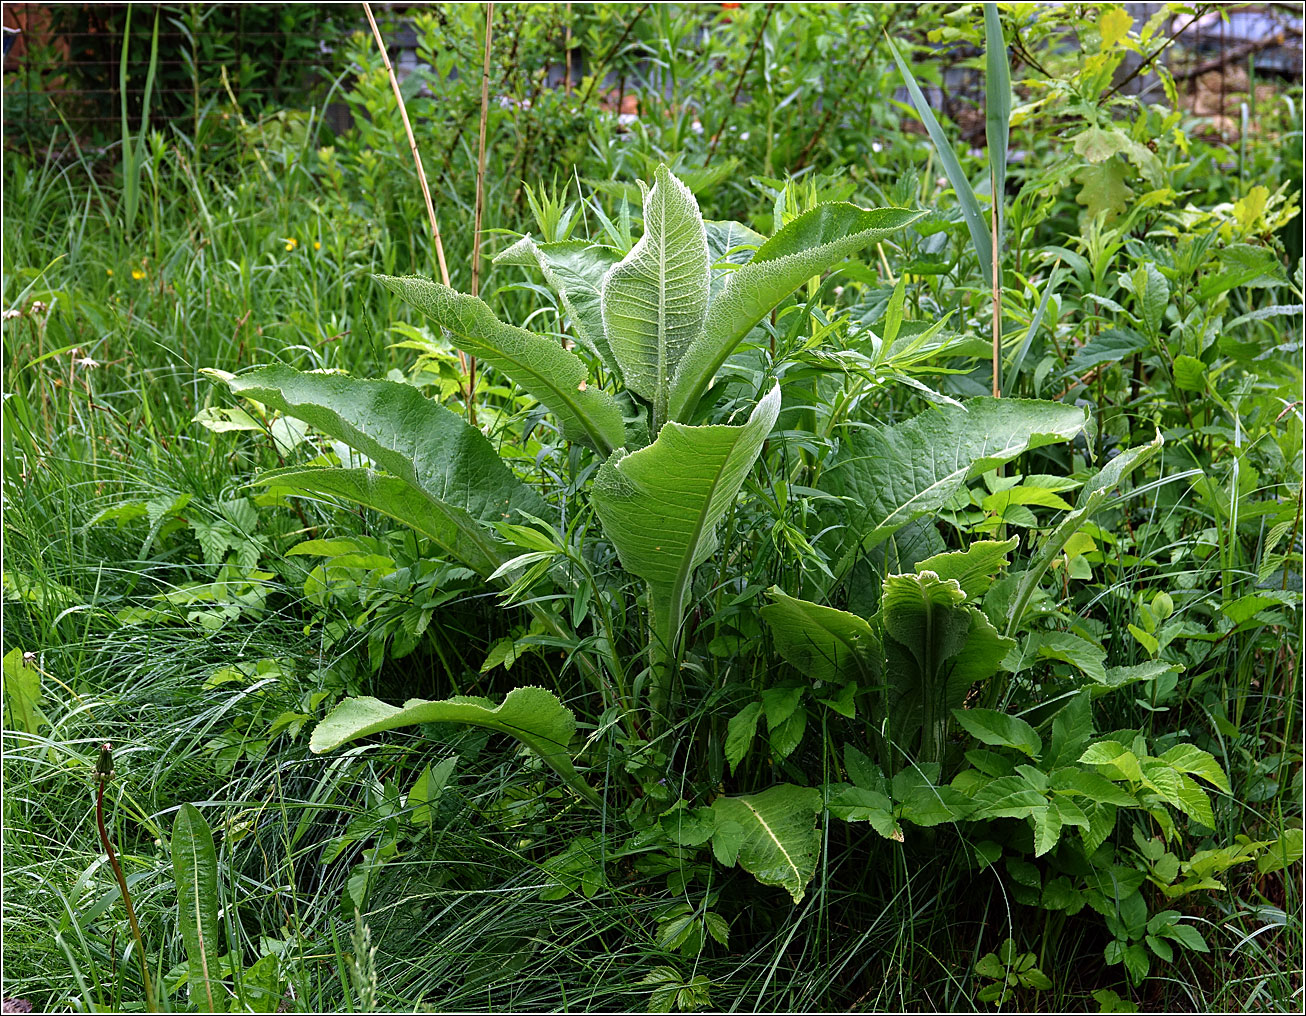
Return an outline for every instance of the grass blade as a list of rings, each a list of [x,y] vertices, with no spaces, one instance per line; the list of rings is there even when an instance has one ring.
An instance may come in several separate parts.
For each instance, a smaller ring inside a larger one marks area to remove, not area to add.
[[[975,193],[940,125],[934,115],[909,68],[891,39],[886,35],[886,42],[903,78],[914,106],[936,149],[946,174],[958,198],[983,272],[987,272],[992,262],[992,243]]]

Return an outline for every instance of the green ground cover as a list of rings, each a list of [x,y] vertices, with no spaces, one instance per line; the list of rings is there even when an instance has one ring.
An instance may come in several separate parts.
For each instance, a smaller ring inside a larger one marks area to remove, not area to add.
[[[567,38],[566,4],[501,8],[490,53],[482,261],[471,280],[485,10],[474,4],[416,14],[420,71],[405,86],[451,276],[446,288],[388,76],[370,35],[343,44],[328,96],[349,106],[352,127],[333,136],[318,107],[252,114],[217,90],[192,117],[151,127],[125,115],[122,140],[101,151],[66,135],[4,156],[4,993],[49,1011],[796,1010],[1281,1011],[1301,1005],[1301,579],[1302,477],[1301,84],[1282,81],[1232,142],[1188,111],[1168,71],[1142,99],[1117,86],[1197,11],[1135,24],[1120,6],[969,5],[914,11],[878,5],[574,5],[569,37],[592,61],[557,88],[541,72]],[[979,113],[935,118],[922,94],[956,55],[973,70]],[[136,940],[97,826],[96,791],[141,930]],[[107,741],[114,778],[95,775]]]

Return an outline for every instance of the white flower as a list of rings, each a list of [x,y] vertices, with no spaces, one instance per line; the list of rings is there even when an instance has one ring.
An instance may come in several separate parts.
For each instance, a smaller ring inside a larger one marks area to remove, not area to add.
[[[95,369],[101,366],[99,362],[88,356],[73,360],[75,366],[89,370]]]
[[[9,320],[23,316],[22,313],[18,308],[11,308],[3,311],[0,315],[0,319]]]

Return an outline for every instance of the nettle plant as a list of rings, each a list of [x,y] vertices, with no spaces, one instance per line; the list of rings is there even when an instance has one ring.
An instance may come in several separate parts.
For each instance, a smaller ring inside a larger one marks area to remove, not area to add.
[[[703,221],[691,191],[663,167],[643,196],[643,237],[631,246],[611,227],[605,243],[521,239],[496,260],[542,272],[571,336],[566,342],[499,321],[484,302],[422,278],[377,279],[444,329],[453,343],[519,387],[530,421],[550,420],[565,447],[560,471],[506,443],[502,455],[482,432],[411,385],[273,366],[222,378],[235,391],[351,447],[364,463],[287,466],[256,481],[282,491],[330,495],[387,514],[428,539],[440,557],[478,576],[531,616],[531,632],[494,650],[500,663],[541,647],[562,650],[589,690],[577,699],[594,733],[577,748],[577,719],[554,688],[516,687],[500,701],[464,696],[391,705],[370,696],[344,700],[312,732],[317,753],[397,727],[444,721],[476,725],[517,737],[563,782],[546,796],[623,815],[625,846],[601,849],[587,836],[543,864],[557,894],[598,892],[613,858],[637,856],[678,890],[704,874],[702,905],[668,911],[659,934],[667,947],[693,953],[728,934],[711,890],[711,861],[738,866],[801,902],[818,866],[821,815],[868,825],[887,840],[903,841],[909,828],[965,823],[983,861],[1055,854],[1077,894],[1105,912],[1109,902],[1093,879],[1120,809],[1136,809],[1165,831],[1175,829],[1169,810],[1206,820],[1212,807],[1194,777],[1226,786],[1212,757],[1189,746],[1153,747],[1134,732],[1094,732],[1091,699],[1178,669],[1165,661],[1115,667],[1057,614],[1043,579],[1068,567],[1077,533],[1112,500],[1112,491],[1159,450],[1160,440],[1118,453],[1101,471],[1067,475],[1068,448],[1090,422],[1081,407],[1023,399],[947,400],[893,426],[871,426],[865,396],[932,356],[960,354],[936,323],[905,321],[902,284],[842,349],[822,348],[826,336],[850,333],[821,302],[823,274],[924,214],[901,208],[863,209],[845,202],[794,204],[795,189],[782,192],[771,237],[734,222]],[[811,566],[782,572],[771,588],[750,573],[750,521],[762,517]],[[1028,702],[1033,668],[1068,664],[1062,694]],[[1020,569],[1008,574],[1019,528],[1043,534]],[[947,519],[966,545],[949,549],[935,523]],[[786,529],[776,520],[802,499],[807,517]],[[1005,473],[1022,456],[1055,472]],[[704,746],[678,750],[705,729]],[[613,825],[596,814],[594,835]]]

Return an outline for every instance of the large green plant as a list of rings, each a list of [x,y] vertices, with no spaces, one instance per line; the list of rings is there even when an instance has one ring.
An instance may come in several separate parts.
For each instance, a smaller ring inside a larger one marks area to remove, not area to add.
[[[270,366],[225,379],[234,392],[309,424],[364,456],[365,464],[290,466],[264,474],[257,482],[285,490],[326,494],[386,513],[429,539],[436,550],[525,604],[539,637],[566,647],[627,736],[670,728],[682,713],[674,698],[687,648],[685,625],[699,567],[715,556],[721,576],[739,560],[739,545],[719,546],[719,524],[734,513],[782,410],[781,366],[755,342],[730,377],[751,377],[750,387],[715,384],[722,369],[774,309],[843,259],[911,224],[920,212],[825,202],[789,217],[767,238],[738,223],[703,222],[692,192],[663,167],[643,195],[644,236],[627,250],[576,241],[538,243],[526,236],[500,256],[503,262],[536,267],[557,291],[574,343],[501,322],[484,302],[422,278],[378,277],[381,284],[441,326],[457,345],[515,384],[589,460],[573,496],[543,498],[481,432],[410,385]],[[896,796],[916,802],[897,815],[924,824],[964,817],[965,811],[923,804],[930,795],[956,802],[937,782],[954,716],[970,691],[1004,669],[1025,604],[1063,533],[1060,529],[998,612],[975,605],[1015,543],[980,541],[964,552],[947,553],[937,534],[883,581],[882,603],[870,620],[775,590],[764,613],[779,653],[808,678],[771,687],[731,721],[724,759],[738,768],[764,715],[776,757],[792,753],[802,741],[809,701],[869,721],[882,767],[908,760],[925,782],[896,778]],[[955,501],[970,481],[1030,451],[1069,441],[1084,430],[1087,415],[1076,407],[1027,400],[980,399],[949,405],[887,428],[851,419],[820,482],[839,519],[830,529],[829,597],[864,576],[857,568],[886,541]],[[717,798],[708,807],[675,801],[658,828],[678,850],[701,847],[801,899],[815,869],[819,845],[812,823],[831,791],[780,783],[756,793]],[[374,699],[349,699],[319,725],[312,742],[318,752],[398,726],[437,721],[465,722],[512,734],[533,750],[585,801],[600,799],[572,760],[573,715],[551,690],[519,687],[501,703],[465,697],[393,707]],[[611,589],[633,579],[643,586],[641,637],[622,639]],[[604,556],[578,544],[573,519],[591,510],[621,569],[602,573]],[[606,613],[599,630],[586,637],[583,612],[556,610],[558,596],[572,597],[578,584]],[[918,356],[918,328],[895,344],[900,306],[877,356],[903,348]],[[835,814],[854,819],[880,813],[847,800],[876,790],[844,790]],[[1090,488],[1104,492],[1121,479],[1136,457],[1123,456]],[[806,412],[779,443],[817,436]],[[1073,531],[1098,501],[1065,523]],[[894,817],[880,831],[900,834]]]

